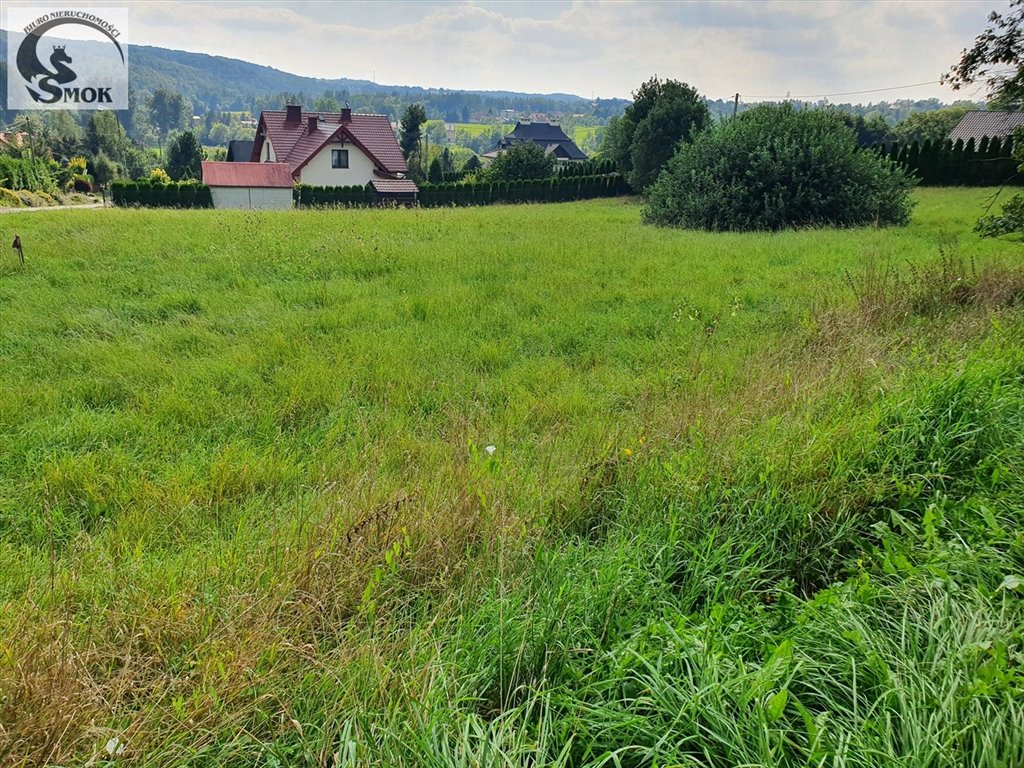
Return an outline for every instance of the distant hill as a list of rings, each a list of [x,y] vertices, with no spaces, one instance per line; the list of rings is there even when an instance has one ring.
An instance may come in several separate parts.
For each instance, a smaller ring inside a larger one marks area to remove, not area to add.
[[[463,107],[475,111],[510,109],[541,112],[594,112],[594,103],[582,97],[566,93],[534,94],[506,91],[457,91],[414,86],[384,85],[365,80],[348,78],[326,79],[295,75],[267,66],[230,58],[143,45],[131,45],[129,49],[130,87],[135,96],[161,88],[178,91],[191,101],[197,113],[212,110],[249,110],[266,106],[266,101],[282,94],[302,96],[308,104],[316,97],[326,93],[354,100],[353,107],[370,106],[386,97],[388,102],[424,102],[432,116],[447,117],[446,112],[460,113]],[[599,101],[600,112],[619,114],[628,102],[625,98]],[[4,32],[0,37],[0,59],[6,60],[6,45],[19,45],[22,34]],[[105,45],[99,42],[66,41],[76,47]],[[0,94],[6,95],[6,76],[0,81]],[[362,106],[355,101],[368,102]]]

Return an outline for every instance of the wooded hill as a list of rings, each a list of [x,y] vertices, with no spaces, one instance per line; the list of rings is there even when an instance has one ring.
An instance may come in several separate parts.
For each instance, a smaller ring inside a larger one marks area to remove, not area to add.
[[[130,87],[135,97],[159,88],[177,91],[189,100],[197,114],[209,111],[257,111],[265,106],[281,106],[275,102],[281,94],[290,94],[310,104],[315,97],[328,93],[351,101],[353,109],[369,109],[386,114],[394,112],[394,104],[423,103],[431,117],[463,119],[463,111],[482,112],[513,109],[518,112],[585,113],[608,117],[620,113],[628,101],[621,99],[591,101],[572,94],[532,94],[509,91],[458,91],[411,86],[383,85],[366,80],[345,78],[325,79],[295,75],[266,66],[231,58],[141,45],[131,45],[129,49]],[[6,46],[20,44],[21,34],[5,32],[0,38],[0,59],[6,62]],[[0,95],[6,105],[6,64],[0,64]],[[77,48],[104,45],[98,42],[66,41]],[[275,99],[274,105],[266,104],[267,99]]]

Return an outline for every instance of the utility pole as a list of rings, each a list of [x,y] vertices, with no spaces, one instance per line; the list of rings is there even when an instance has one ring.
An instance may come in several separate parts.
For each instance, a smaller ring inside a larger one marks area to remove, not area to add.
[[[740,99],[740,94],[736,92],[735,96],[733,113],[733,117],[737,116],[739,97]]]

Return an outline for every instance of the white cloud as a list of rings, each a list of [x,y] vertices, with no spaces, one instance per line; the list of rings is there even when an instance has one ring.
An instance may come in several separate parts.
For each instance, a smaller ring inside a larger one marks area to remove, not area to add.
[[[131,4],[133,42],[236,57],[307,76],[369,78],[385,83],[438,87],[625,96],[652,74],[684,80],[713,98],[726,98],[737,91],[748,96],[807,96],[938,80],[983,27],[988,8],[971,1],[905,2],[894,0],[811,2],[613,2],[602,0],[550,3],[472,2],[369,3],[365,2],[177,2],[150,0]],[[938,85],[864,96],[863,101],[900,96],[954,98],[953,93]]]

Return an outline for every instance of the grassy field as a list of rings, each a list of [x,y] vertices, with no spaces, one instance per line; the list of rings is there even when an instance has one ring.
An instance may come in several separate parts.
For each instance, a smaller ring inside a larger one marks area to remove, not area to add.
[[[26,268],[8,252],[0,269],[0,765],[355,766],[1008,766],[1024,764],[1024,316],[1020,243],[978,239],[970,230],[988,190],[918,190],[914,222],[906,229],[815,230],[766,235],[703,234],[643,227],[635,201],[414,211],[71,211],[4,216],[0,238],[25,243]]]
[[[582,144],[592,137],[597,134],[601,127],[597,126],[575,126],[572,131],[571,139],[578,145]]]
[[[454,126],[456,130],[463,130],[467,132],[474,138],[486,132],[488,132],[495,126],[491,124],[467,123],[455,123]],[[510,130],[514,126],[509,125],[505,125],[506,130]]]

